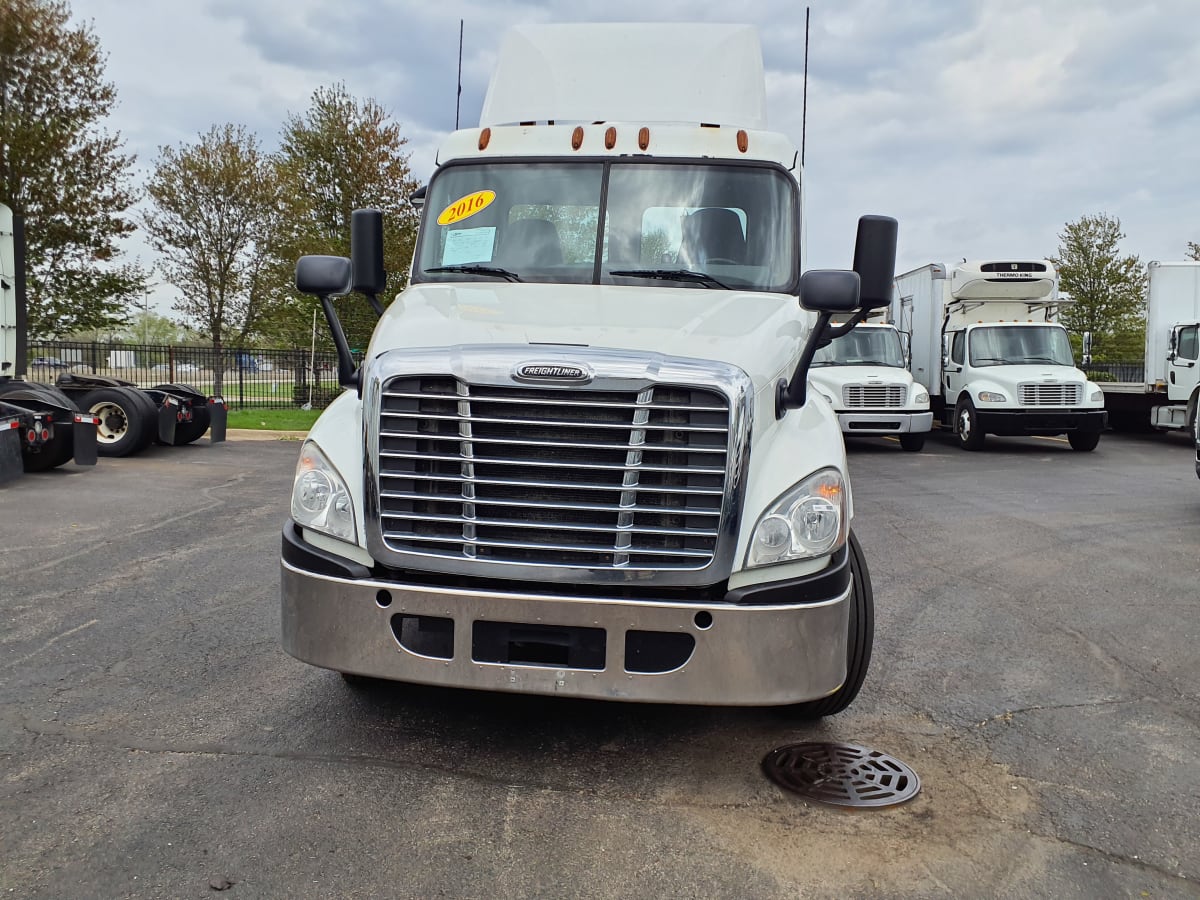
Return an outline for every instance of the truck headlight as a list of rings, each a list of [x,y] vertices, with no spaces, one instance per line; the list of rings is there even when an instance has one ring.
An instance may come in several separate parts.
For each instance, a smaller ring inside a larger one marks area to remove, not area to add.
[[[922,388],[915,393],[914,399],[914,403],[919,404],[928,403],[929,399],[928,391]]]
[[[1103,401],[1103,394],[1102,390],[1098,389],[1090,393],[1090,402],[1099,402]]]
[[[1004,394],[992,391],[980,391],[977,398],[982,402],[994,402],[998,403],[1008,401]]]
[[[784,493],[760,517],[752,534],[746,560],[747,568],[822,556],[837,550],[847,539],[846,488],[843,476],[834,467],[819,471]]]
[[[353,507],[344,480],[314,442],[305,442],[297,465],[291,500],[291,514],[294,521],[299,525],[348,542],[354,543],[356,531]]]

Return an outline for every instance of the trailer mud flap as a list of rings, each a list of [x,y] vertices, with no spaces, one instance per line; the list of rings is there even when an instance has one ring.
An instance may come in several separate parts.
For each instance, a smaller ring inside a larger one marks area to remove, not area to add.
[[[157,422],[158,439],[160,443],[169,446],[173,445],[175,441],[175,434],[180,403],[176,398],[165,394],[162,404],[158,409]]]
[[[14,417],[0,417],[0,484],[14,480],[22,475],[24,470],[21,450],[20,421]]]
[[[211,443],[225,442],[226,438],[227,422],[227,408],[222,398],[214,397],[209,400],[210,425],[209,430]]]
[[[76,413],[73,417],[74,421],[73,434],[73,455],[76,465],[93,466],[97,463],[98,453],[96,435],[97,427],[100,421],[98,417],[86,414]]]

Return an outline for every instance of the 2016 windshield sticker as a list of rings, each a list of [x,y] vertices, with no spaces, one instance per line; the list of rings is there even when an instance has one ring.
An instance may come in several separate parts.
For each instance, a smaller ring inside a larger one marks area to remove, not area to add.
[[[442,210],[437,219],[437,224],[443,226],[455,223],[474,215],[487,207],[495,200],[496,194],[491,190],[480,190],[462,197],[452,202]]]

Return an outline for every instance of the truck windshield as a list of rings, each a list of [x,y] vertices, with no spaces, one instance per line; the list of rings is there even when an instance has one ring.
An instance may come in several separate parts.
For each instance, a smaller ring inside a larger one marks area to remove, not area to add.
[[[519,160],[493,163],[449,164],[430,183],[413,276],[413,282],[500,280],[530,282],[666,286],[684,289],[728,289],[793,292],[799,269],[797,191],[793,180],[777,167],[719,162],[697,164],[614,160],[567,162]]]
[[[863,365],[885,366],[903,368],[904,362],[899,333],[891,328],[857,328],[835,339],[828,345],[819,349],[814,356],[812,366],[840,366]]]
[[[1067,366],[1074,366],[1074,360],[1066,330],[1056,325],[1022,325],[1015,326],[977,327],[971,330],[968,343],[970,365],[977,367],[998,365],[1049,364]]]

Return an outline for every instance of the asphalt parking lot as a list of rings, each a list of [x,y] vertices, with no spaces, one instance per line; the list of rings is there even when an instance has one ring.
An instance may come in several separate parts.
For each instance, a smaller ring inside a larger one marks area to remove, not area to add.
[[[278,548],[298,442],[263,440],[155,449],[137,457],[20,478],[0,491],[0,895],[18,897],[1200,897],[1200,600],[1200,481],[1182,435],[1106,435],[1095,454],[1079,454],[1057,439],[991,439],[982,453],[964,453],[936,434],[918,454],[881,440],[850,443],[856,521],[875,585],[877,624],[874,661],[856,705],[817,726],[796,722],[780,711],[642,706],[389,686],[354,693],[337,675],[296,662],[279,649]],[[919,772],[924,790],[905,806],[850,812],[799,801],[762,777],[759,760],[778,745],[807,740],[845,741],[890,752]]]

